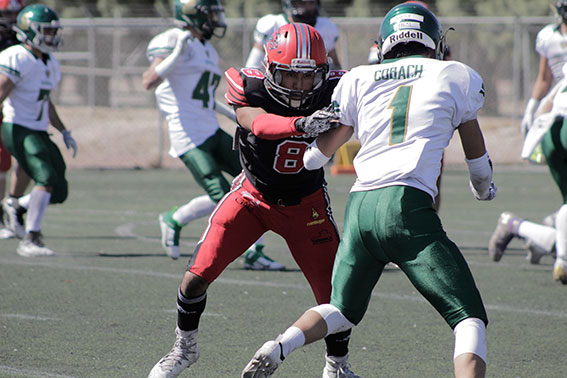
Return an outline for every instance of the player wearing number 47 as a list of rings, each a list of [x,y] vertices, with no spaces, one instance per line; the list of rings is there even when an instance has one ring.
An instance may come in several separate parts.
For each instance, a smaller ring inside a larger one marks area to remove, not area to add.
[[[55,89],[61,77],[58,61],[50,54],[61,44],[59,16],[51,9],[45,6],[36,4],[25,7],[18,15],[15,29],[22,44],[13,46],[0,53],[0,100],[3,106],[2,140],[6,148],[26,173],[34,182],[34,187],[29,195],[17,199],[18,205],[28,209],[24,237],[17,249],[17,253],[23,256],[49,256],[55,253],[43,244],[40,230],[47,204],[63,203],[67,197],[68,185],[65,176],[66,167],[62,155],[47,133],[49,123],[61,132],[66,147],[73,150],[73,157],[78,149],[75,141],[60,119],[50,98],[50,92]]]
[[[222,39],[226,31],[223,8],[218,0],[174,0],[175,27],[157,35],[150,42],[147,49],[147,56],[152,65],[143,73],[142,82],[145,89],[154,89],[159,109],[167,120],[171,147],[169,153],[172,157],[179,158],[191,172],[197,184],[205,190],[206,194],[195,198],[180,207],[161,214],[159,218],[163,246],[170,257],[176,259],[180,256],[179,239],[182,227],[196,219],[210,214],[218,202],[230,189],[230,182],[223,176],[223,171],[232,176],[238,175],[242,170],[236,151],[232,149],[232,137],[220,128],[217,118],[217,112],[234,117],[234,112],[225,104],[215,104],[215,92],[223,75],[218,64],[219,55],[209,40],[214,36]],[[246,269],[263,270],[283,270],[284,266],[264,255],[262,241],[258,240],[246,255],[244,265]]]

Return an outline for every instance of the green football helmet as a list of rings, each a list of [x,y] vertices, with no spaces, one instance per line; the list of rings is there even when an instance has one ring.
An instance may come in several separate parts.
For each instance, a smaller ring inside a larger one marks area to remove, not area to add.
[[[189,26],[196,29],[202,34],[202,38],[207,40],[214,36],[221,38],[225,35],[227,26],[225,20],[223,8],[218,0],[175,0],[174,5],[174,12],[176,21],[179,26],[183,28]]]
[[[557,0],[554,2],[554,6],[558,16],[559,16],[562,22],[567,23],[567,0]]]
[[[16,31],[18,40],[23,43],[38,49],[44,53],[48,53],[57,49],[61,42],[61,37],[58,32],[62,29],[57,13],[49,7],[42,5],[36,4],[25,7],[19,12],[14,30]]]
[[[438,20],[433,13],[423,6],[416,3],[403,3],[391,9],[386,15],[381,25],[378,43],[379,52],[378,56],[380,63],[384,56],[397,45],[401,43],[416,42],[434,50],[436,59],[442,60],[445,50],[445,35]]]

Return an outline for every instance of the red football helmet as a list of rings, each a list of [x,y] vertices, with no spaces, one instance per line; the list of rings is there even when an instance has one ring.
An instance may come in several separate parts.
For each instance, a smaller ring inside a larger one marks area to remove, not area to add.
[[[329,74],[329,63],[324,43],[320,34],[311,26],[301,23],[291,23],[281,27],[273,33],[269,41],[264,45],[265,55],[264,61],[266,74],[264,84],[268,92],[276,101],[285,106],[295,109],[307,109],[317,98],[326,85]],[[294,90],[282,86],[282,71],[291,71],[301,73],[313,73],[313,84],[311,90]]]

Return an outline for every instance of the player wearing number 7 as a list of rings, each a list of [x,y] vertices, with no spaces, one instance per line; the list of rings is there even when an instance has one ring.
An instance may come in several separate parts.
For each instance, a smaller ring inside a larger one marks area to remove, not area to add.
[[[34,187],[30,194],[18,199],[18,205],[28,209],[24,237],[18,246],[17,253],[25,257],[42,256],[50,256],[55,253],[43,244],[40,230],[47,205],[65,202],[68,194],[68,186],[65,176],[65,162],[58,148],[50,138],[47,131],[49,123],[61,132],[66,147],[72,149],[74,157],[77,150],[75,141],[58,116],[56,109],[50,98],[50,94],[56,87],[61,77],[59,64],[51,52],[57,49],[61,41],[60,32],[61,27],[57,13],[46,6],[36,4],[25,7],[19,12],[15,28],[18,39],[23,43],[11,47],[0,53],[0,99],[3,117],[2,130],[2,140],[6,148],[26,173],[34,182]]]
[[[343,234],[334,264],[330,304],[323,304],[310,309],[279,337],[264,344],[245,368],[243,378],[269,377],[293,350],[333,333],[350,329],[361,321],[367,309],[375,285],[389,261],[397,264],[417,289],[434,307],[452,329],[455,335],[454,370],[457,377],[483,377],[486,369],[486,346],[485,327],[488,321],[486,311],[470,270],[458,247],[447,237],[433,204],[443,151],[457,129],[460,135],[470,174],[470,182],[474,196],[480,200],[492,200],[496,189],[492,181],[492,168],[477,120],[477,113],[485,101],[481,77],[471,68],[461,63],[442,60],[444,48],[444,34],[435,16],[424,7],[413,3],[397,5],[385,17],[380,30],[381,64],[354,68],[342,77],[333,94],[333,105],[341,125],[317,138],[304,155],[305,168],[316,170],[323,166],[337,149],[353,135],[360,140],[361,148],[354,160],[357,177],[348,199]],[[400,359],[410,352],[406,349],[399,354]],[[386,338],[380,342],[386,348]],[[436,376],[446,376],[441,371]]]

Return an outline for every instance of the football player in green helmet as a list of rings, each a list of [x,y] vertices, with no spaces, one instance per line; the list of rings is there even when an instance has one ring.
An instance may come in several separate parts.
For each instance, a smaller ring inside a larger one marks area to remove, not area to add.
[[[414,286],[443,318],[454,334],[453,371],[457,378],[481,378],[485,376],[487,351],[486,334],[487,314],[479,291],[466,261],[457,245],[449,239],[433,206],[443,152],[457,130],[459,134],[470,176],[469,186],[476,200],[488,201],[495,197],[496,188],[492,180],[492,165],[487,153],[477,116],[484,102],[484,90],[481,75],[461,62],[442,60],[444,34],[435,16],[422,6],[412,2],[393,7],[384,18],[380,31],[381,64],[357,66],[344,74],[333,91],[332,104],[340,125],[319,136],[309,146],[303,156],[304,169],[313,170],[322,168],[339,147],[354,137],[362,144],[354,163],[357,177],[349,193],[342,236],[334,262],[330,303],[317,306],[306,311],[295,323],[276,338],[263,344],[244,369],[242,378],[270,377],[295,349],[331,334],[350,329],[361,322],[367,311],[373,291],[387,264],[397,264]],[[435,376],[450,376],[450,366],[440,367]],[[382,324],[392,330],[394,323]],[[408,352],[404,351],[399,356],[401,361]]]
[[[61,40],[59,33],[61,27],[57,13],[47,6],[37,4],[24,7],[18,15],[15,28],[18,38],[22,43],[8,48],[0,53],[0,100],[3,104],[2,142],[26,173],[34,182],[34,187],[29,194],[18,199],[11,196],[3,201],[3,208],[7,213],[12,229],[16,229],[16,219],[22,215],[22,208],[27,208],[25,233],[17,249],[18,254],[28,257],[54,255],[53,251],[44,246],[40,230],[46,209],[49,204],[64,203],[68,194],[68,186],[65,176],[65,163],[59,150],[47,132],[49,123],[62,133],[64,143],[68,149],[72,149],[74,157],[77,150],[77,144],[58,116],[55,106],[50,98],[50,93],[55,90],[61,78],[59,63],[51,53],[59,46]]]
[[[223,8],[218,0],[175,0],[174,9],[176,23],[182,28],[188,27],[199,32],[201,39],[208,40],[213,36],[223,38],[226,32],[227,25],[226,25]]]
[[[48,53],[57,50],[61,42],[61,37],[59,33],[62,27],[59,20],[57,13],[49,7],[42,5],[36,4],[25,7],[18,15],[16,24],[14,28],[17,33],[17,37],[22,43],[30,45],[44,53]]]

